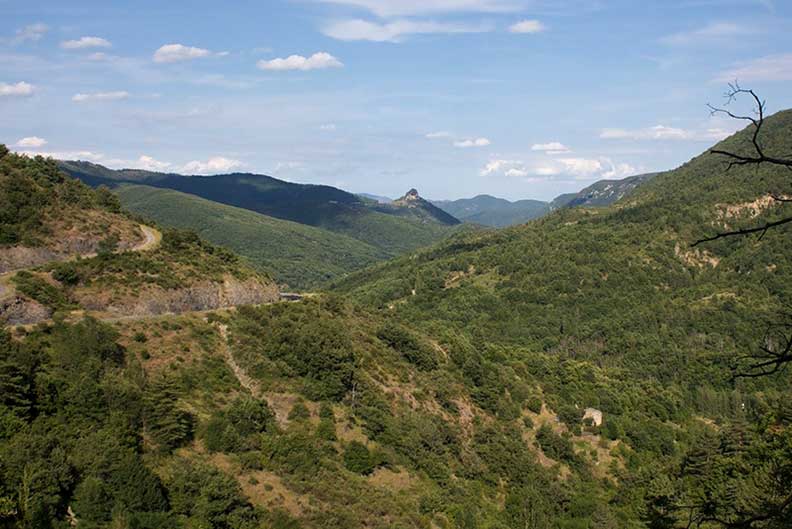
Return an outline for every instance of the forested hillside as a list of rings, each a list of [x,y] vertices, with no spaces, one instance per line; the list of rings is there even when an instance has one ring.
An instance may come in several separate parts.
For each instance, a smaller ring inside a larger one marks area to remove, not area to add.
[[[230,249],[247,258],[260,271],[272,274],[275,280],[294,289],[312,289],[352,271],[361,269],[392,256],[392,254],[351,237],[314,227],[263,215],[245,209],[229,206],[177,191],[137,185],[122,185],[115,190],[124,208],[168,226],[193,230],[210,242]]]
[[[790,480],[789,372],[774,378],[732,378],[741,358],[784,338],[764,333],[775,324],[787,323],[787,304],[792,292],[790,229],[781,227],[762,238],[726,238],[692,248],[694,241],[727,229],[737,229],[788,216],[791,205],[774,197],[792,196],[788,171],[770,166],[728,168],[725,159],[705,153],[676,170],[658,175],[613,207],[564,209],[522,227],[458,238],[407,258],[400,258],[343,280],[337,287],[370,307],[377,307],[427,333],[450,332],[464,336],[499,365],[508,365],[522,377],[535,377],[547,403],[574,419],[589,405],[605,412],[604,433],[632,450],[620,482],[629,485],[610,499],[612,507],[632,509],[631,517],[657,527],[683,527],[688,516],[709,508],[708,516],[734,522],[771,512],[789,520],[788,488],[779,485]],[[792,110],[768,118],[760,141],[767,152],[784,153],[792,130]],[[750,153],[750,129],[720,143],[719,149]],[[766,457],[773,470],[751,466],[748,455]]]
[[[396,255],[419,248],[440,240],[447,236],[458,221],[443,212],[438,216],[422,208],[409,208],[388,204],[377,204],[331,186],[298,184],[279,180],[265,175],[240,173],[209,176],[191,176],[134,170],[111,170],[100,165],[84,162],[61,162],[60,166],[71,175],[92,186],[105,185],[111,188],[124,183],[138,184],[179,191],[223,204],[250,210],[264,215],[324,229],[356,239],[390,256]],[[355,259],[366,259],[362,254]]]

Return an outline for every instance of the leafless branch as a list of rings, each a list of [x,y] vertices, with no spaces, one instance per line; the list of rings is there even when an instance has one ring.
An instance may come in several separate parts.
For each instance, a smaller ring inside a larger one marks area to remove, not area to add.
[[[723,238],[748,235],[756,233],[760,233],[759,240],[761,240],[770,229],[792,222],[792,217],[788,217],[777,221],[765,223],[764,225],[755,227],[719,233],[713,236],[701,239],[695,242],[690,246],[695,247],[703,243],[709,242]]]

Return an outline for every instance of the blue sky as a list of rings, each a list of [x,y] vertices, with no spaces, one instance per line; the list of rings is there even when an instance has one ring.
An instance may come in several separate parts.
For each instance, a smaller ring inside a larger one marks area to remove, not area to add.
[[[792,2],[787,0],[385,0],[133,1],[0,1],[0,140],[18,151],[85,159],[111,166],[206,174],[233,171],[259,172],[297,182],[331,184],[352,191],[398,196],[413,186],[429,198],[458,198],[483,193],[506,197],[547,199],[585,186],[596,180],[674,168],[735,129],[736,123],[709,116],[705,103],[719,103],[729,79],[760,91],[771,111],[792,107]]]

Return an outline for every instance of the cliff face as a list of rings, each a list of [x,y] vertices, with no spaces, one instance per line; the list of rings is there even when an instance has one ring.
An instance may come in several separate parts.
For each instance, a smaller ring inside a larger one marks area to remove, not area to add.
[[[276,284],[252,277],[242,281],[227,275],[222,283],[206,281],[197,283],[183,288],[166,290],[148,286],[133,297],[109,298],[86,293],[76,295],[76,301],[85,309],[107,314],[111,318],[151,316],[172,313],[211,310],[243,305],[270,303],[279,300],[279,292]]]
[[[54,262],[64,261],[78,257],[90,257],[95,255],[101,242],[106,238],[108,234],[85,234],[73,229],[66,232],[62,232],[56,241],[48,241],[45,245],[33,247],[19,245],[0,247],[0,274],[12,271],[30,268]],[[134,250],[141,242],[145,242],[145,238],[140,232],[125,225],[126,231],[115,230],[112,234],[118,237],[117,251]]]

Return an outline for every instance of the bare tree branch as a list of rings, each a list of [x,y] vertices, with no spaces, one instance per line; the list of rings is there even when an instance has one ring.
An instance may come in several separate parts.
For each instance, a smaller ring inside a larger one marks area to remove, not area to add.
[[[760,233],[759,240],[763,238],[767,231],[773,228],[792,222],[792,217],[788,217],[777,221],[769,222],[761,226],[727,232],[718,233],[716,235],[698,240],[690,246],[695,247],[703,243],[709,242],[723,238],[748,235],[756,233]]]

